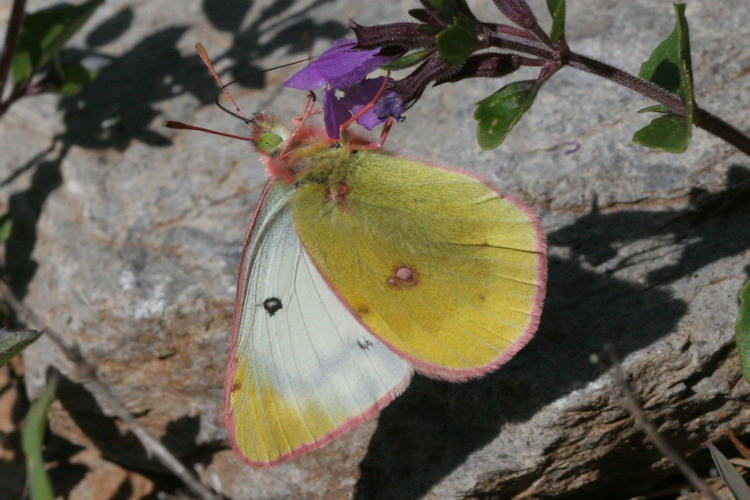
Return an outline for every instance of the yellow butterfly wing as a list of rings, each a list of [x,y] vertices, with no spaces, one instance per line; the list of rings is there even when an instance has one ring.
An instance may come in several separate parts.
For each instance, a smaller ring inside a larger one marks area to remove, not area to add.
[[[412,374],[412,367],[369,332],[334,294],[304,250],[294,228],[288,202],[295,189],[281,180],[267,185],[245,242],[240,270],[232,346],[225,384],[225,412],[230,439],[236,451],[251,465],[265,467],[274,465],[321,446],[373,415],[389,403],[407,386]]]
[[[481,375],[498,367],[526,344],[538,326],[546,281],[546,250],[541,228],[531,211],[515,200],[502,196],[482,180],[465,174],[369,150],[350,151],[340,148],[318,158],[317,166],[299,179],[290,201],[296,231],[322,275],[361,323],[420,372],[430,376],[451,380],[463,380]]]

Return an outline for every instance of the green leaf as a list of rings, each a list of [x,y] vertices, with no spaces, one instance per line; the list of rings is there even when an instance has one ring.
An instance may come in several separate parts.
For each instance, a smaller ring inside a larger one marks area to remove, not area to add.
[[[474,52],[477,41],[477,34],[473,23],[466,19],[456,18],[452,26],[448,27],[436,36],[436,43],[438,50],[440,59],[450,65],[457,65],[461,63],[470,55]]]
[[[564,39],[565,17],[565,6],[566,8],[565,0],[547,0],[548,9],[552,17],[553,21],[552,27],[550,33],[550,37],[552,41],[557,42]]]
[[[743,286],[739,296],[740,300],[739,312],[737,318],[735,326],[735,335],[741,370],[745,379],[750,383],[750,279]]]
[[[709,443],[708,446],[713,461],[720,475],[736,499],[746,499],[750,498],[750,488],[736,469],[731,463],[713,444]]]
[[[0,328],[0,368],[6,364],[40,336],[42,332],[31,330],[20,330],[12,331],[4,328]]]
[[[58,377],[52,377],[38,399],[34,402],[26,416],[26,421],[22,433],[22,446],[26,459],[27,480],[29,487],[29,495],[32,500],[53,500],[54,496],[52,487],[45,469],[42,453],[42,449],[47,423],[47,412],[55,396],[58,381]]]
[[[12,233],[13,221],[9,212],[0,217],[0,244],[7,242],[10,238]]]
[[[447,20],[450,20],[456,17],[460,17],[463,14],[470,14],[470,10],[465,0],[428,0],[428,2],[437,12],[440,17]]]
[[[675,12],[677,18],[675,26],[670,36],[660,43],[652,53],[648,60],[641,65],[639,76],[654,83],[671,92],[678,94],[685,103],[693,102],[692,89],[692,74],[690,58],[689,32],[687,22],[684,16],[685,4],[674,4]]]
[[[639,76],[679,96],[686,108],[685,117],[669,112],[653,121],[634,135],[634,142],[675,153],[685,152],[690,139],[695,103],[693,85],[688,24],[684,14],[685,4],[674,4],[676,19],[675,27],[669,37],[660,43],[652,53],[648,60],[642,64]],[[684,122],[682,126],[676,125],[678,121]],[[653,110],[663,112],[663,108]]]
[[[24,83],[30,79],[37,68],[42,56],[42,49],[40,43],[32,36],[26,33],[22,32],[20,36],[17,49],[12,61],[12,67],[13,82],[14,86]]]
[[[478,142],[483,149],[492,149],[500,145],[508,133],[532,104],[537,94],[540,85],[535,79],[510,83],[490,96],[478,102],[474,117],[478,121],[477,128]]]
[[[18,85],[26,82],[43,65],[49,61],[57,58],[65,43],[79,30],[98,7],[103,4],[105,0],[90,0],[80,5],[59,4],[25,16],[13,65],[13,76],[14,84]]]
[[[660,149],[673,153],[681,153],[686,150],[689,142],[690,134],[690,125],[686,120],[679,116],[672,114],[667,114],[654,119],[650,124],[636,132],[633,138],[634,142],[641,144],[647,147]]]
[[[406,55],[387,64],[381,67],[386,70],[393,71],[408,68],[421,62],[435,52],[434,49],[425,49],[418,51]]]
[[[638,113],[654,112],[663,113],[667,113],[667,114],[671,113],[671,110],[667,107],[663,105],[651,105],[653,106],[648,106],[638,110]]]

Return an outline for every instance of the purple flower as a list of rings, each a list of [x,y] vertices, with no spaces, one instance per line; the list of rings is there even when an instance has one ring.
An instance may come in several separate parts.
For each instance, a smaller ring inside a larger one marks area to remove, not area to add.
[[[365,79],[345,89],[336,89],[328,88],[324,90],[323,98],[324,104],[324,120],[329,137],[338,138],[340,125],[351,117],[373,100],[383,83],[384,76],[372,79]],[[376,105],[358,118],[357,122],[369,130],[371,130],[390,116],[400,119],[400,114],[402,110],[401,101],[395,92],[386,90],[381,97]],[[335,93],[343,91],[343,95],[339,98]]]
[[[323,100],[324,120],[328,137],[338,138],[341,125],[373,99],[382,85],[384,77],[367,80],[366,76],[376,68],[389,62],[392,57],[378,55],[381,49],[359,50],[354,48],[357,42],[353,40],[337,40],[330,48],[287,81],[283,86],[304,90],[314,90],[324,87]],[[401,119],[402,106],[401,101],[397,94],[391,90],[386,89],[375,107],[358,118],[358,123],[370,130],[391,116]]]

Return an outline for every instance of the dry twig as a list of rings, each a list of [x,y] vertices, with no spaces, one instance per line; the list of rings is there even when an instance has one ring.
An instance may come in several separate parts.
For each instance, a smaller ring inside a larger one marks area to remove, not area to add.
[[[202,499],[215,499],[219,498],[211,489],[199,481],[188,468],[177,459],[162,443],[142,426],[136,420],[124,405],[115,396],[109,386],[97,376],[95,368],[73,347],[69,346],[57,332],[51,328],[30,309],[17,299],[10,288],[4,281],[0,281],[0,292],[22,322],[43,332],[63,353],[75,366],[79,376],[93,394],[99,399],[104,402],[141,442],[145,449],[154,456],[195,494]]]

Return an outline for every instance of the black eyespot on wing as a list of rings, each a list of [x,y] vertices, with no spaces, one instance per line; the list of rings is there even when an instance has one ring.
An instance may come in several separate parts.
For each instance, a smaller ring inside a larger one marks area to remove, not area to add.
[[[269,315],[269,316],[273,316],[276,312],[282,309],[283,307],[282,303],[280,299],[275,297],[271,297],[263,300],[263,307]]]

